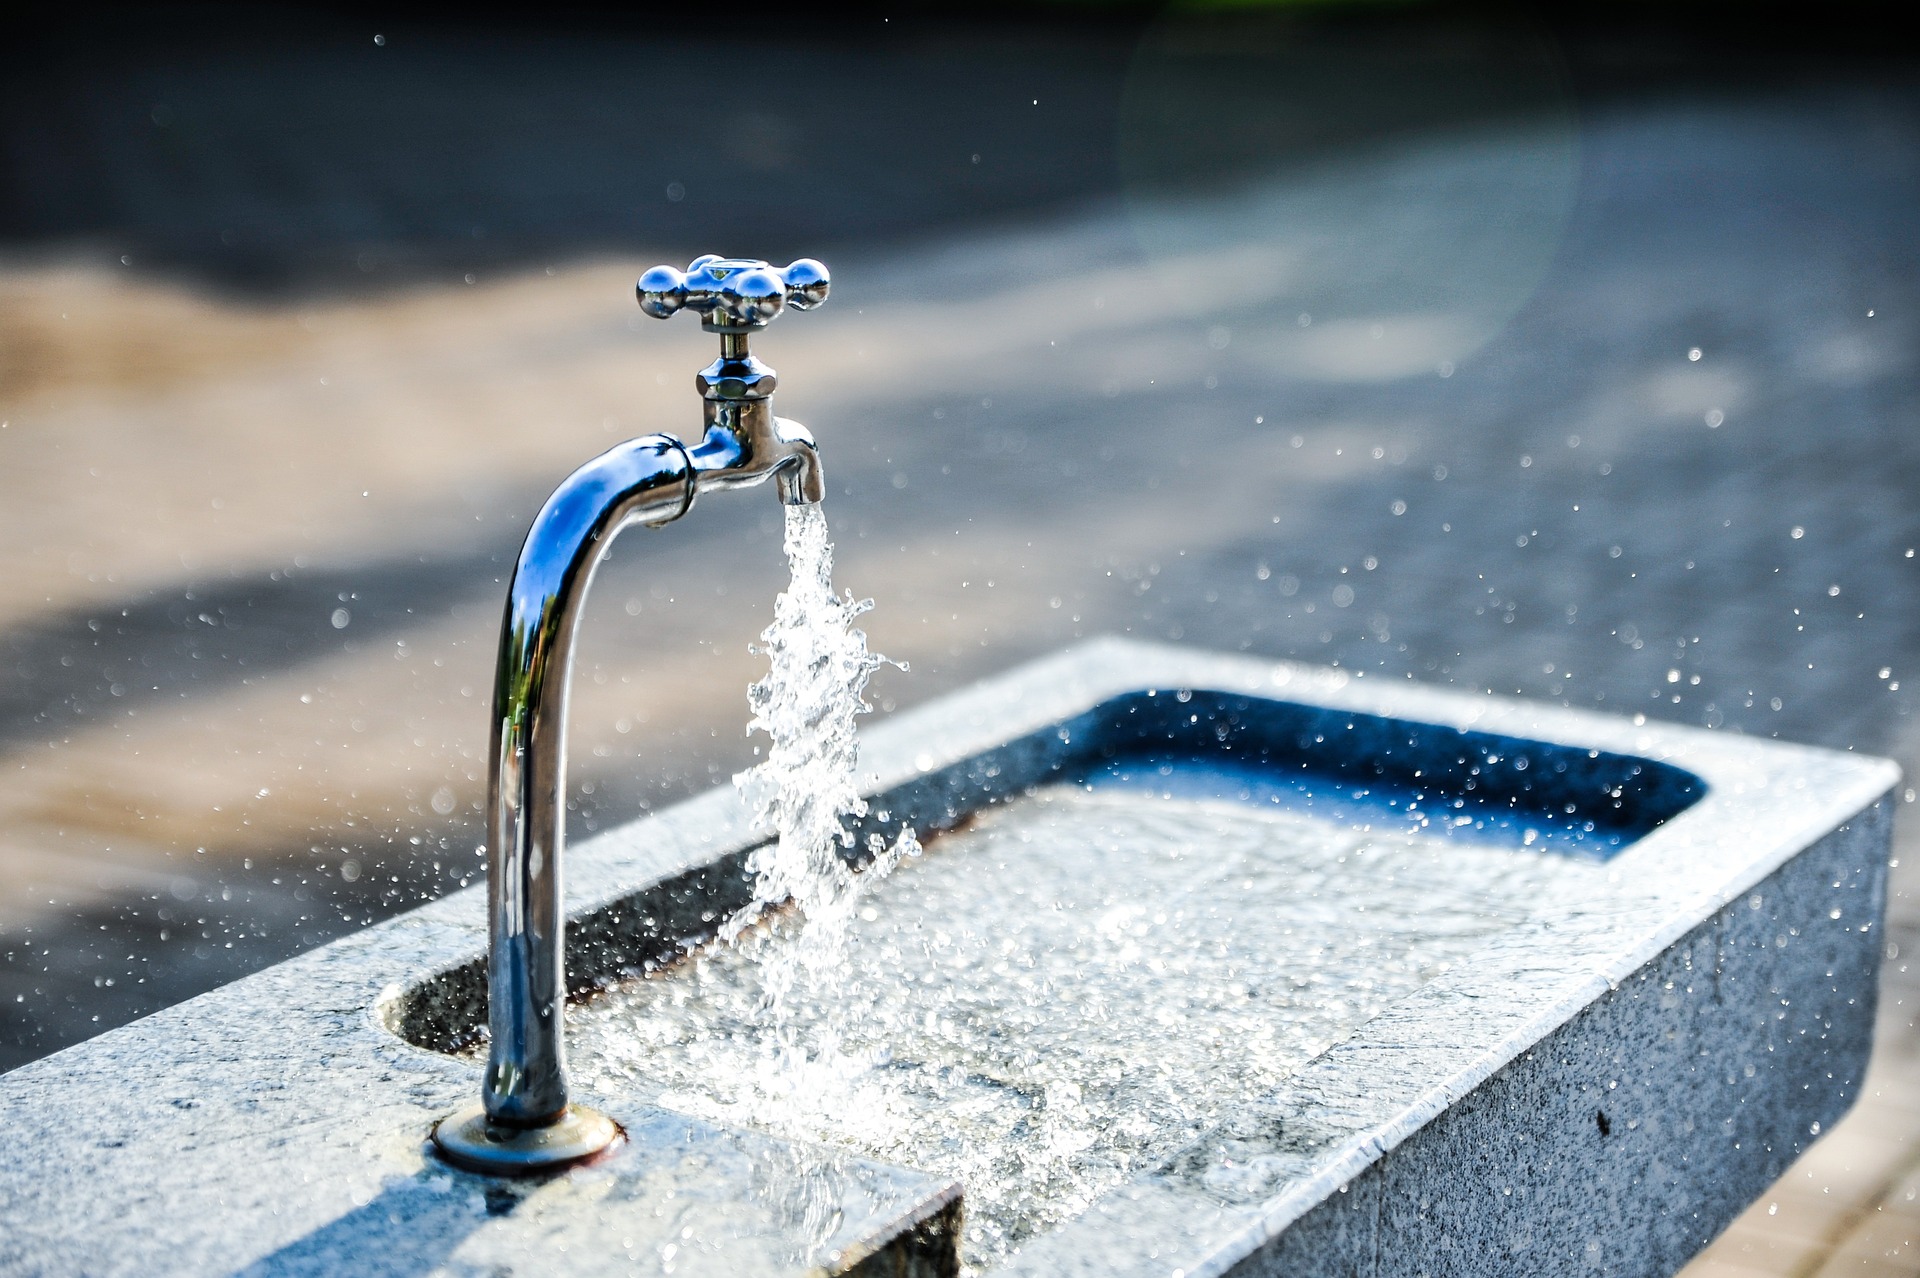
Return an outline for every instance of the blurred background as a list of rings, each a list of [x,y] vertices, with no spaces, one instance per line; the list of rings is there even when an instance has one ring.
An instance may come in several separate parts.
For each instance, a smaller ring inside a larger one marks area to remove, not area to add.
[[[726,18],[561,6],[78,7],[5,27],[0,121],[0,1069],[25,1062],[476,879],[492,658],[507,568],[533,510],[577,462],[632,434],[691,429],[711,336],[641,317],[630,290],[641,269],[710,252],[830,263],[833,302],[773,327],[756,349],[782,372],[781,408],[822,439],[841,584],[874,600],[872,644],[912,667],[876,678],[882,714],[1097,633],[1121,633],[1893,756],[1913,769],[1920,674],[1920,48],[1876,6],[1401,3],[1226,7],[876,5],[829,18],[729,5]],[[575,679],[571,828],[578,836],[724,782],[751,758],[744,692],[784,569],[772,494],[704,504],[669,532],[621,540],[592,595]],[[1913,822],[1902,811],[1876,1073],[1863,1103],[1691,1270],[1694,1276],[1920,1273],[1920,1034],[1913,1022]]]

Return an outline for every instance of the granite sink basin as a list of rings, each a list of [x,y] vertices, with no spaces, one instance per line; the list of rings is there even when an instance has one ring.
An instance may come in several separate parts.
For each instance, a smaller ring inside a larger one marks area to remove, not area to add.
[[[739,1003],[743,966],[707,940],[748,893],[743,859],[757,839],[736,796],[720,790],[572,849],[569,954],[577,1084],[631,1136],[613,1159],[542,1183],[495,1183],[441,1166],[421,1147],[428,1125],[474,1089],[485,994],[481,902],[466,892],[0,1078],[0,1104],[19,1153],[0,1174],[0,1267],[53,1272],[549,1272],[561,1252],[577,1272],[952,1274],[1219,1274],[1665,1273],[1679,1268],[1853,1102],[1870,1049],[1895,767],[1882,760],[1251,659],[1109,640],[1094,642],[869,727],[870,835],[916,828],[927,851],[877,887],[851,945],[878,993],[927,1015],[895,1019],[875,1101],[796,1132],[738,1118],[713,1053]]]

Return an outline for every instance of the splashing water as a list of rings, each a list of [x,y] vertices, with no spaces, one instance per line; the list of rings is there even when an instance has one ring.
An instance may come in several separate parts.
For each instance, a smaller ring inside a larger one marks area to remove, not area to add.
[[[1598,869],[1538,852],[1474,849],[1416,832],[1367,832],[1280,809],[1049,786],[986,813],[924,854],[910,831],[894,847],[853,848],[847,820],[864,814],[854,732],[868,678],[882,663],[854,623],[872,604],[834,593],[827,525],[817,506],[788,508],[786,545],[793,576],[760,643],[772,669],[751,689],[752,727],[770,738],[766,759],[735,779],[771,839],[750,857],[755,897],[684,964],[636,980],[581,1009],[572,1028],[577,1061],[599,1086],[642,1087],[668,1108],[801,1141],[755,1191],[793,1230],[796,1264],[818,1264],[839,1224],[847,1158],[860,1156],[962,1181],[968,1197],[962,1272],[989,1271],[1129,1177],[1157,1168],[1184,1176],[1175,1154],[1231,1106],[1258,1100],[1310,1059]],[[1208,1162],[1199,1189],[1222,1201],[1255,1201],[1271,1191],[1270,1173],[1252,1164],[1225,1177]]]
[[[844,823],[868,810],[859,789],[855,719],[872,708],[862,697],[869,678],[888,659],[869,652],[864,632],[852,624],[873,602],[836,594],[832,582],[832,546],[824,513],[818,505],[786,506],[785,548],[792,577],[756,650],[770,657],[770,672],[749,689],[750,727],[771,738],[765,759],[734,779],[755,812],[754,823],[777,836],[748,858],[755,879],[754,898],[722,927],[722,939],[737,943],[750,928],[764,931],[786,943],[759,947],[765,1055],[759,1089],[767,1100],[810,1108],[824,1101],[823,1090],[847,1070],[839,1049],[845,1027],[837,1020],[816,1021],[804,1037],[789,1010],[794,1002],[836,1007],[846,974],[846,935],[863,889],[888,874],[900,857],[920,850],[911,830],[890,848],[875,841],[865,870],[857,874],[845,853],[854,842]]]
[[[873,886],[852,912],[841,962],[853,974],[829,1001],[796,996],[787,1014],[804,1035],[825,1022],[837,1025],[836,1071],[816,1066],[814,1100],[768,1102],[754,1074],[766,952],[791,943],[758,928],[735,946],[709,945],[679,968],[637,979],[579,1010],[572,1039],[580,1069],[610,1091],[637,1087],[669,1108],[961,1181],[968,1203],[961,1247],[966,1273],[987,1273],[1130,1177],[1160,1170],[1213,1200],[1249,1204],[1270,1196],[1284,1169],[1263,1155],[1243,1164],[1181,1163],[1179,1152],[1235,1106],[1259,1103],[1314,1057],[1561,898],[1592,899],[1605,867],[1545,852],[1470,846],[1424,832],[1365,831],[1290,810],[1117,789],[1050,786],[988,809]],[[811,1205],[827,1194],[804,1175],[786,1193]]]

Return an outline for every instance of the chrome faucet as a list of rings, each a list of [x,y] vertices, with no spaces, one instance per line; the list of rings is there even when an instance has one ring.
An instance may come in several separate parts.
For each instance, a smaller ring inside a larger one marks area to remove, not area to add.
[[[596,1155],[622,1138],[611,1118],[569,1101],[563,1023],[565,995],[561,861],[564,841],[565,741],[572,647],[581,604],[609,541],[628,525],[662,525],[686,514],[698,492],[775,481],[783,504],[815,504],[823,498],[822,471],[813,439],[804,427],[772,415],[775,371],[748,352],[748,337],[788,308],[813,309],[829,296],[829,274],[819,262],[804,258],[781,270],[761,261],[703,256],[682,272],[662,265],[645,272],[636,286],[641,310],[662,320],[685,308],[699,314],[706,330],[721,335],[721,357],[696,375],[705,420],[697,442],[660,434],[631,439],[583,465],[563,482],[538,512],[518,556],[509,587],[493,697],[488,804],[489,1053],[480,1102],[437,1122],[431,1140],[445,1158],[467,1169],[494,1174],[521,1174],[563,1166]]]

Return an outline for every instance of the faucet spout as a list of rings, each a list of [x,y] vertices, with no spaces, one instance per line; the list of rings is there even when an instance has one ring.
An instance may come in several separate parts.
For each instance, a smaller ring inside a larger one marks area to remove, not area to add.
[[[784,505],[818,504],[824,497],[824,476],[816,443],[808,430],[798,423],[766,413],[764,422],[743,426],[730,419],[749,414],[728,412],[722,421],[710,421],[700,442],[688,446],[696,491],[752,486],[775,479],[779,498]]]
[[[785,419],[776,419],[776,425],[785,432],[784,438],[789,447],[791,460],[778,471],[780,500],[786,505],[819,504],[824,498],[824,475],[815,441],[805,427]]]
[[[558,487],[535,518],[515,563],[503,621],[492,710],[488,793],[489,1047],[480,1103],[438,1122],[431,1138],[442,1155],[459,1166],[488,1174],[522,1174],[566,1165],[600,1153],[621,1138],[613,1120],[569,1100],[563,1018],[566,995],[562,877],[566,780],[565,740],[573,644],[583,599],[610,542],[626,526],[666,524],[686,514],[699,492],[775,481],[786,504],[818,503],[825,492],[817,446],[806,428],[772,415],[774,372],[747,352],[746,332],[762,326],[788,302],[803,310],[826,300],[826,269],[805,259],[779,274],[764,264],[710,259],[697,261],[686,276],[661,267],[641,279],[642,306],[662,318],[683,304],[699,307],[722,337],[722,357],[697,376],[704,407],[703,431],[691,445],[664,433],[627,441],[583,465]],[[681,302],[666,309],[648,305],[648,285],[664,272],[677,281]],[[688,293],[697,275],[705,292]]]

